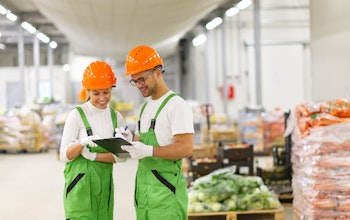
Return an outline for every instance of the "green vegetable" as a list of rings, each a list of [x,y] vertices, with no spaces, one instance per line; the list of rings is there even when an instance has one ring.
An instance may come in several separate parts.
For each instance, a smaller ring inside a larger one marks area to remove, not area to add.
[[[218,203],[210,203],[209,206],[210,204],[210,209],[214,212],[219,212],[221,209],[222,204]]]
[[[189,202],[189,212],[206,212],[211,211],[216,212],[220,211],[253,210],[269,209],[278,208],[280,205],[278,198],[272,191],[271,193],[265,184],[264,186],[262,179],[257,176],[243,176],[234,174],[234,169],[223,168],[215,171],[212,173],[197,179],[193,183],[191,188],[188,192]]]
[[[228,210],[233,211],[235,211],[237,207],[237,197],[236,195],[232,195],[229,199],[227,199],[222,203],[227,206]]]

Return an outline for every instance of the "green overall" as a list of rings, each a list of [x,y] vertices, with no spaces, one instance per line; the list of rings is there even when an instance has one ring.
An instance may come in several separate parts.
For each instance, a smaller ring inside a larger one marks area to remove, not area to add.
[[[170,220],[187,220],[187,210],[188,202],[186,181],[183,176],[181,170],[182,164],[182,160],[170,160],[152,157],[147,157],[139,160],[137,174],[136,173],[135,201],[135,205],[137,217],[138,220],[159,220],[163,219]],[[149,130],[145,133],[141,133],[140,128],[140,119],[138,122],[140,141],[145,144],[155,146],[159,146],[154,130],[157,116],[170,98],[176,95],[171,93],[162,103],[151,123]],[[147,103],[146,101],[141,110],[140,118],[141,120],[142,113]]]
[[[81,154],[75,159],[67,163],[66,164],[64,172],[65,179],[64,202],[64,206],[66,219],[93,220],[113,220],[114,202],[114,186],[112,174],[113,170],[113,165],[114,164],[87,160]],[[80,107],[76,107],[81,116],[89,137],[92,135],[92,130],[83,111]],[[97,147],[88,147],[91,152],[104,153],[108,151],[99,146]],[[111,115],[114,129],[117,127],[117,117],[113,109],[111,109]]]

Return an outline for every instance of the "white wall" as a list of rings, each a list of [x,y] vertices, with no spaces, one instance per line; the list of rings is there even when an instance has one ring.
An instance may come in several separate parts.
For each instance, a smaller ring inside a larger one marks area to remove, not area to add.
[[[195,99],[204,103],[208,102],[212,104],[216,113],[226,113],[230,116],[235,116],[239,110],[245,107],[255,107],[256,103],[256,82],[255,67],[254,42],[253,9],[241,12],[238,16],[229,18],[225,17],[223,24],[213,30],[207,32],[207,40],[205,44],[198,47],[191,47],[191,59],[190,63],[194,63],[191,68],[191,74],[194,74],[193,82],[196,82],[195,94]],[[275,21],[276,25],[265,23],[261,18],[261,61],[262,105],[266,110],[270,110],[276,107],[280,107],[285,110],[291,109],[294,105],[310,98],[311,89],[310,74],[310,52],[308,43],[310,38],[309,27],[306,23],[298,24],[281,24]],[[220,94],[218,87],[232,83],[234,84],[236,97],[232,100],[226,100],[226,105]],[[273,10],[267,12],[273,22],[273,16],[278,16],[282,12]],[[206,78],[206,72],[208,72],[207,81],[209,85],[205,86]],[[308,22],[308,16],[304,18]],[[262,11],[262,18],[265,18]]]
[[[311,0],[311,41],[313,78],[313,87],[312,94],[315,100],[329,100],[341,98],[349,98],[350,94],[350,64],[349,60],[350,54],[350,12],[350,1],[346,0]]]
[[[25,93],[24,104],[29,106],[33,104],[35,98],[40,97],[40,94],[38,97],[38,87],[40,87],[40,83],[48,83],[50,80],[49,68],[46,66],[41,66],[38,74],[38,78],[37,80],[35,70],[33,66],[26,66],[24,70],[24,79],[21,79],[20,73],[18,67],[4,67],[0,68],[0,91],[2,95],[0,97],[0,108],[4,109],[8,108],[7,103],[9,102],[8,99],[18,100],[18,97],[11,96],[11,90],[9,94],[6,91],[9,83],[14,83],[20,86],[20,82],[24,80]],[[52,69],[52,79],[54,91],[56,95],[55,98],[63,102],[66,102],[66,89],[65,85],[67,84],[67,73],[62,70],[62,66],[54,66]],[[45,92],[50,93],[50,90]]]

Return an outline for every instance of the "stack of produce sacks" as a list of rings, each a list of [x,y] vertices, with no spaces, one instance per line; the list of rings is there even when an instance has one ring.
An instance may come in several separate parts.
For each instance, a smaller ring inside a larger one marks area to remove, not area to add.
[[[298,219],[350,219],[350,121],[350,100],[342,99],[329,102],[317,103],[306,103],[298,105],[292,113],[289,119],[286,134],[291,133],[293,142],[292,151],[293,179],[293,207]]]
[[[244,176],[235,174],[235,166],[222,168],[209,174],[196,179],[188,190],[189,202],[189,207],[188,212],[192,213],[195,212],[210,212],[233,211],[260,210],[265,209],[272,209],[279,208],[281,205],[276,195],[267,188],[260,177],[256,176]]]
[[[19,152],[24,151],[33,152],[38,152],[42,149],[43,145],[43,140],[44,136],[43,129],[41,123],[41,119],[38,113],[26,107],[21,108],[8,110],[5,114],[0,117],[0,150],[5,150],[9,152]]]

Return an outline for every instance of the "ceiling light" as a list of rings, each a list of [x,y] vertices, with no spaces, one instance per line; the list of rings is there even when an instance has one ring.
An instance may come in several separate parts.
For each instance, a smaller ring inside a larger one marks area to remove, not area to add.
[[[252,1],[250,0],[243,0],[239,2],[236,6],[241,10],[245,9],[246,8],[250,5],[251,5]]]
[[[46,35],[42,33],[38,33],[37,36],[38,39],[45,43],[49,43],[50,42],[50,38],[46,36]]]
[[[207,30],[211,30],[213,29],[222,23],[223,20],[221,19],[223,18],[217,17],[215,18],[206,24],[206,26],[205,26]]]
[[[226,15],[230,17],[235,15],[239,13],[240,9],[239,11],[239,8],[235,7],[232,7],[228,9],[225,13]]]
[[[68,72],[70,70],[70,66],[68,64],[64,64],[63,67],[63,71]]]
[[[6,14],[6,16],[9,20],[14,21],[18,20],[17,19],[17,16],[10,11],[8,10]]]
[[[193,46],[197,47],[198,46],[206,42],[206,36],[205,34],[201,34],[197,36],[198,37],[193,38],[192,42]]]
[[[58,48],[57,47],[57,43],[55,41],[51,41],[50,44],[49,44],[52,49]]]
[[[23,28],[30,33],[32,33],[32,34],[36,32],[36,28],[34,27],[29,23],[25,21],[21,23],[22,28]]]
[[[5,15],[7,13],[7,9],[1,5],[0,6],[0,14]]]

